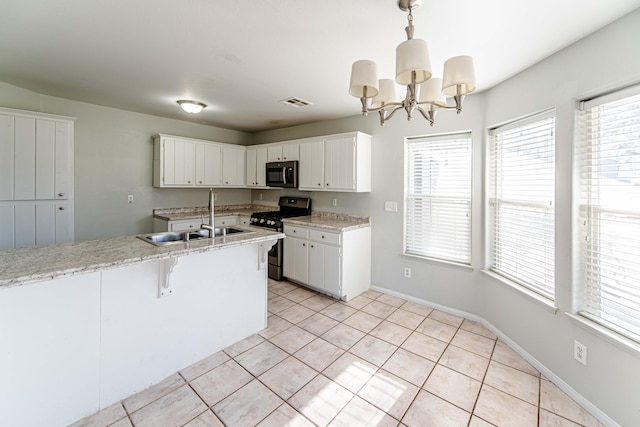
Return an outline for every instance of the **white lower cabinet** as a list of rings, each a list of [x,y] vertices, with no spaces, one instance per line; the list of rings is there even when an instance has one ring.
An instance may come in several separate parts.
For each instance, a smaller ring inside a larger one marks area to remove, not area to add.
[[[165,232],[169,231],[174,232],[195,231],[200,229],[202,224],[209,224],[209,219],[207,214],[201,219],[189,219],[168,221],[154,218],[154,223],[153,232]],[[226,227],[238,225],[239,221],[239,217],[236,215],[228,215],[222,216],[214,216],[215,227]]]
[[[286,225],[283,229],[287,237],[284,241],[284,257],[283,262],[284,276],[288,279],[319,291],[347,301],[370,288],[371,268],[371,227],[360,228],[341,232],[330,231],[295,225]]]
[[[302,239],[288,235],[284,243],[283,259],[286,260],[283,264],[283,272],[284,276],[299,283],[305,284],[308,282],[309,270],[309,246],[308,239]]]

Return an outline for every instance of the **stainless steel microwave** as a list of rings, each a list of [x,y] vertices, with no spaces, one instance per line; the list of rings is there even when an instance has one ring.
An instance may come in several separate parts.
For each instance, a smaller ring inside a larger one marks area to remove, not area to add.
[[[298,188],[298,161],[288,161],[286,162],[270,162],[266,164],[266,185],[272,187]]]

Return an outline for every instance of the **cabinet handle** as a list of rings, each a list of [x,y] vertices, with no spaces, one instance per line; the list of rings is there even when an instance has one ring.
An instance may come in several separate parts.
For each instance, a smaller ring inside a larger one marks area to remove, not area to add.
[[[189,228],[193,228],[193,225],[189,225]]]
[[[318,183],[318,186],[321,186],[321,183]]]
[[[304,242],[302,246],[305,247],[306,247],[306,244]]]
[[[314,248],[314,245],[310,245],[311,248]]]
[[[64,207],[60,207],[59,206],[58,210],[62,211],[66,209]]]
[[[202,184],[202,181],[199,181],[199,184]]]
[[[192,182],[190,180],[186,182],[189,184]]]
[[[327,188],[329,185],[329,183],[326,183]]]
[[[296,233],[296,230],[293,230],[293,233]]]
[[[228,184],[230,182],[226,181],[225,180],[225,184]]]
[[[63,193],[58,193],[58,197],[63,197],[66,195]]]
[[[325,237],[326,236],[322,235],[321,238],[324,239]]]

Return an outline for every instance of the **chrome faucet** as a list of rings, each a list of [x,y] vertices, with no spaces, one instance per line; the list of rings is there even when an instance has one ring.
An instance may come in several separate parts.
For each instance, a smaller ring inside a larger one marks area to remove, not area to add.
[[[209,213],[209,225],[201,224],[201,229],[208,230],[209,234],[209,238],[214,238],[215,236],[214,203],[214,189],[210,187],[208,209]]]

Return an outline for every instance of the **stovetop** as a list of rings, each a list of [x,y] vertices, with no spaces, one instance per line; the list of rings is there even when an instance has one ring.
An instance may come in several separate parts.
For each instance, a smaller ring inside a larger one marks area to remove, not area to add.
[[[282,219],[287,218],[301,216],[306,216],[311,214],[311,199],[306,198],[288,197],[282,196],[279,201],[280,210],[276,211],[260,212],[254,213],[251,217],[251,224],[253,225],[278,229],[282,229]]]

